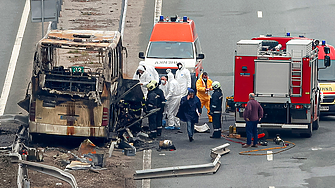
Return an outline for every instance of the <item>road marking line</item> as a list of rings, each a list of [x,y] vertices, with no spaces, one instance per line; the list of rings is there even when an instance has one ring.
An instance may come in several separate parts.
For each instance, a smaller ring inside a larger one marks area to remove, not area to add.
[[[14,74],[16,65],[20,50],[24,34],[28,19],[30,10],[30,0],[26,0],[25,6],[22,15],[20,24],[16,38],[14,46],[12,52],[11,58],[9,63],[7,72],[1,95],[0,102],[0,115],[3,115],[4,113],[10,90]]]
[[[267,151],[267,155],[265,156],[267,156],[267,160],[270,161],[274,160],[273,159],[273,152],[271,151]]]
[[[262,18],[262,11],[257,11],[258,18]]]
[[[143,153],[143,170],[146,169],[151,169],[151,156],[152,150],[144,150]],[[150,179],[142,179],[142,188],[150,188]]]

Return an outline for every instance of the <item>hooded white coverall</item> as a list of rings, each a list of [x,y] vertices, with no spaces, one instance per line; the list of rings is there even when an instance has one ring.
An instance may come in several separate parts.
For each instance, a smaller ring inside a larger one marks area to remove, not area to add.
[[[152,78],[152,79],[157,81],[158,83],[160,79],[160,78],[158,73],[154,67],[150,65],[148,65],[144,62],[146,61],[140,61],[139,64],[140,65],[144,67],[146,71]]]
[[[180,122],[179,118],[176,117],[177,114],[179,109],[181,97],[182,97],[181,94],[179,83],[174,79],[174,77],[173,73],[169,72],[168,75],[169,88],[168,93],[166,97],[167,102],[166,103],[166,109],[168,120],[168,126],[171,126],[180,127]]]
[[[164,95],[165,99],[166,98],[169,91],[168,88],[169,90],[169,83],[167,80],[165,85],[162,84],[162,82],[159,86],[159,88],[163,91]],[[166,113],[167,115],[167,105],[165,105],[164,112],[163,111],[163,116],[164,118]]]
[[[146,86],[152,79],[152,77],[147,73],[142,65],[138,66],[136,73],[139,70],[145,71],[141,74],[136,74],[135,72],[133,79],[136,79],[140,81],[141,85],[141,89],[143,93],[145,98],[147,97],[147,95],[148,91]]]
[[[163,91],[165,98],[167,96],[168,92],[168,87],[169,89],[168,83],[169,85],[168,80],[164,86],[161,82],[160,86],[159,84],[159,88]]]
[[[185,68],[185,63],[183,62],[181,62],[182,66],[180,69],[178,66],[178,70],[176,72],[176,79],[180,85],[181,92],[182,96],[184,96],[188,94],[188,92],[187,88],[191,88],[191,75],[189,70]]]

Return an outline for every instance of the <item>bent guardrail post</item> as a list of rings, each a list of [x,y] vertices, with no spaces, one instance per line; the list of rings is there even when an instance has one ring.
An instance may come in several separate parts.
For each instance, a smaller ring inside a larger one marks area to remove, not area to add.
[[[221,145],[211,149],[211,153],[210,156],[213,160],[216,159],[216,158],[219,154],[221,156],[230,152],[230,151],[227,147],[231,145],[228,143]]]
[[[219,168],[221,164],[220,160],[221,156],[230,152],[230,151],[227,147],[231,144],[227,143],[222,145],[221,145],[211,149],[211,153],[210,155],[212,158],[213,162],[211,163],[197,165],[179,166],[173,167],[159,168],[153,169],[137,170],[135,174],[134,173],[134,178],[135,180],[140,179],[148,179],[155,178],[168,177],[177,176],[188,175],[199,174],[216,173]]]
[[[13,163],[19,163],[26,166],[26,168],[52,176],[67,182],[68,183],[73,187],[71,188],[78,188],[77,182],[76,181],[73,175],[58,168],[51,166],[28,161],[20,160],[12,160]]]

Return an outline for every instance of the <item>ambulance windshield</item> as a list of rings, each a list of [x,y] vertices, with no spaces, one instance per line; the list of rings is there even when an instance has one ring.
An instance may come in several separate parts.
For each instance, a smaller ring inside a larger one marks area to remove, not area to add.
[[[174,59],[194,59],[193,46],[191,42],[151,42],[148,51],[147,58],[155,58]]]
[[[319,80],[324,81],[335,81],[335,60],[331,60],[331,66],[326,68],[327,69],[319,69],[318,78]],[[318,62],[318,67],[320,68],[324,67],[324,61],[319,59]]]

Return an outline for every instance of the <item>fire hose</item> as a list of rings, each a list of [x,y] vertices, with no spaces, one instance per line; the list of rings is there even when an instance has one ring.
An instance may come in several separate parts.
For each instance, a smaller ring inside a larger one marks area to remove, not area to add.
[[[257,152],[263,151],[276,150],[280,150],[278,151],[270,153],[272,154],[272,155],[280,153],[288,150],[291,149],[296,146],[295,143],[289,141],[285,141],[285,143],[288,143],[282,146],[267,148],[244,151],[239,152],[240,155],[253,155],[257,156],[262,155],[269,155],[266,153],[254,153]],[[230,139],[225,135],[222,135],[222,137],[226,139],[228,141],[240,144],[242,145],[246,143],[244,142],[240,142],[243,141],[245,141],[245,139],[241,139],[235,138],[241,141],[237,141]],[[266,139],[269,141],[272,139]]]

